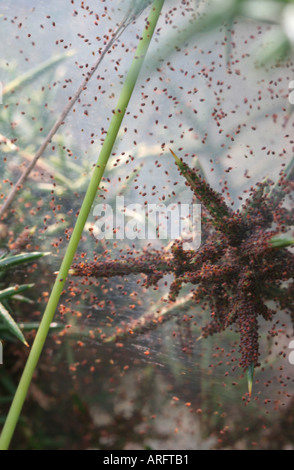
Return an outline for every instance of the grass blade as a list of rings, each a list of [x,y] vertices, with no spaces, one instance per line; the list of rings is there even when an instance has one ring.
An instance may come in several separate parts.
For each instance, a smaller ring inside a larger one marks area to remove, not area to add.
[[[27,343],[23,334],[15,321],[9,313],[5,308],[1,302],[0,305],[0,319],[6,328],[16,337],[24,344],[29,348],[29,344]]]
[[[15,295],[19,294],[24,291],[34,286],[34,284],[22,284],[24,285],[9,287],[1,291],[0,292],[0,301],[9,297],[13,297]]]
[[[30,262],[34,261],[39,258],[47,255],[51,253],[47,252],[44,253],[40,252],[31,252],[29,253],[23,253],[11,256],[8,256],[3,259],[0,260],[0,271],[6,270],[21,264]]]

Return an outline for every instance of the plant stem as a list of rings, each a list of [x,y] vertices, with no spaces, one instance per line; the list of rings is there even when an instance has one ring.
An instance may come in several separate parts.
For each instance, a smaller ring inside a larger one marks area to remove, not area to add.
[[[112,119],[88,188],[78,217],[57,277],[52,290],[42,319],[29,356],[26,364],[0,437],[0,449],[5,450],[8,448],[21,412],[23,404],[46,339],[57,307],[62,293],[67,276],[81,237],[86,222],[89,214],[101,180],[114,144],[141,68],[161,11],[165,0],[155,0],[152,4],[150,13],[123,87]]]

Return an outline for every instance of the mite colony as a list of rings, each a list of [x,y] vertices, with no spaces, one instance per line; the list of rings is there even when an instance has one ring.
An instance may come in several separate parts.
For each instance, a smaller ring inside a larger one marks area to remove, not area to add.
[[[204,179],[199,176],[196,170],[192,170],[176,157],[177,163],[194,194],[204,207],[204,240],[199,251],[184,250],[181,241],[173,243],[169,254],[164,251],[157,251],[124,260],[81,262],[73,266],[73,275],[91,277],[111,277],[142,273],[147,275],[145,286],[155,286],[166,273],[172,273],[175,278],[170,287],[169,298],[171,302],[176,300],[183,284],[189,283],[196,287],[193,291],[193,300],[198,304],[209,305],[211,320],[202,330],[202,338],[214,334],[234,325],[240,336],[240,366],[245,370],[258,365],[259,352],[258,341],[258,319],[260,315],[267,321],[271,320],[277,311],[267,307],[266,301],[273,300],[290,315],[294,328],[294,308],[293,304],[294,284],[294,255],[286,247],[274,247],[270,240],[276,235],[283,233],[294,222],[294,211],[282,207],[286,195],[294,191],[294,171],[292,167],[288,175],[283,171],[277,185],[269,181],[252,188],[251,195],[240,210],[233,211],[227,206],[222,195],[213,190]],[[284,286],[285,281],[293,280],[288,285]]]
[[[250,53],[264,33],[263,27],[255,24],[249,34],[234,23],[229,27],[221,28],[216,41],[208,46],[183,44],[148,77],[142,75],[135,98],[128,109],[123,126],[122,151],[119,144],[113,155],[115,171],[104,178],[104,189],[100,188],[99,197],[107,202],[112,187],[118,193],[125,188],[147,204],[149,195],[162,202],[177,196],[176,185],[153,184],[152,175],[141,184],[140,172],[145,166],[134,157],[141,145],[158,144],[159,150],[154,159],[154,174],[173,179],[165,169],[164,155],[171,146],[184,157],[175,161],[197,200],[202,204],[202,245],[198,251],[184,250],[181,239],[162,251],[149,248],[139,255],[133,249],[116,259],[109,259],[109,250],[94,258],[93,262],[87,261],[89,246],[81,240],[81,259],[73,265],[72,275],[80,278],[78,282],[71,278],[64,302],[58,312],[83,316],[78,309],[88,291],[84,286],[93,282],[92,278],[124,277],[133,274],[145,276],[144,286],[159,289],[159,282],[167,273],[175,277],[170,286],[169,299],[171,304],[179,300],[182,287],[190,285],[193,304],[210,313],[210,321],[202,327],[202,338],[233,328],[240,335],[239,362],[242,369],[251,370],[259,364],[259,317],[271,322],[278,309],[287,313],[294,323],[293,296],[293,254],[287,246],[277,247],[271,241],[273,236],[286,232],[293,223],[293,166],[286,169],[284,163],[293,152],[293,140],[289,127],[293,126],[287,100],[288,84],[294,77],[293,63],[289,61],[282,71],[275,70],[257,83],[248,85],[246,61],[251,62]],[[105,107],[106,120],[100,111],[107,101],[113,107],[127,67],[123,59],[132,57],[135,41],[129,45],[128,37],[122,36],[114,45],[85,93],[75,106],[71,117],[82,121],[81,134],[70,132],[71,138],[52,141],[49,152],[58,159],[61,155],[72,164],[61,171],[65,177],[75,163],[79,164],[79,154],[91,160],[91,148],[95,148],[95,162],[97,154],[97,144],[103,143],[113,109]],[[50,240],[52,251],[59,254],[70,237],[72,227],[62,225],[73,220],[79,209],[85,187],[77,185],[78,191],[73,190],[75,177],[86,174],[81,164],[71,181],[57,180],[54,169],[44,159],[30,176],[36,184],[50,181],[53,190],[45,196],[34,184],[30,190],[33,197],[23,198],[23,191],[16,203],[22,223],[30,227],[40,220],[39,234],[55,233]],[[71,68],[69,75],[49,83],[45,81],[40,88],[41,99],[32,112],[29,105],[35,104],[35,95],[20,99],[16,92],[6,97],[1,111],[4,115],[1,141],[5,178],[2,182],[0,198],[4,199],[7,188],[13,185],[18,163],[10,162],[5,149],[9,142],[20,150],[33,144],[22,128],[32,122],[36,126],[39,139],[48,133],[47,120],[52,117],[50,94],[60,87],[68,101],[73,94]],[[71,1],[73,22],[77,17],[84,29],[75,31],[75,39],[90,50],[90,57],[74,59],[74,71],[85,77],[91,67],[91,58],[101,53],[115,30],[114,26],[102,29],[113,13],[101,3],[99,15],[85,2]],[[240,209],[231,209],[236,203],[230,195],[225,175],[233,178],[241,171],[234,159],[242,140],[242,159],[249,163],[242,174],[247,183],[258,164],[259,155],[268,157],[269,167],[274,159],[280,160],[282,168],[277,182],[263,181],[250,188]],[[28,31],[28,18],[4,17],[2,21],[9,22],[16,31],[15,40],[19,47],[19,54],[26,65],[39,51],[35,31]],[[194,2],[183,1],[170,8],[168,2],[155,36],[155,49],[165,26],[170,31],[177,29],[179,18],[198,22],[198,12]],[[74,45],[63,36],[67,28],[50,13],[37,27],[43,33],[55,31],[54,53],[70,50]],[[220,184],[220,193],[213,189],[199,171],[188,168],[196,154]],[[275,147],[267,134],[256,153],[255,135],[264,131],[260,120],[275,127],[279,143]],[[140,323],[135,320],[128,325],[117,327],[117,338],[140,331]],[[25,248],[27,231],[11,245],[13,250]],[[160,326],[164,319],[150,317],[144,328]],[[100,293],[97,286],[95,295],[91,293],[90,305],[96,306]],[[79,147],[82,134],[88,144],[86,151]],[[115,316],[115,307],[109,298],[111,316]],[[66,121],[61,127],[60,134],[68,132]],[[276,302],[276,309],[268,307],[268,301]],[[269,333],[274,336],[278,333],[274,326]],[[43,45],[41,40],[40,62],[43,57]],[[58,195],[57,189],[63,189],[62,197]],[[129,307],[135,309],[135,300]],[[120,284],[117,290],[124,292]]]

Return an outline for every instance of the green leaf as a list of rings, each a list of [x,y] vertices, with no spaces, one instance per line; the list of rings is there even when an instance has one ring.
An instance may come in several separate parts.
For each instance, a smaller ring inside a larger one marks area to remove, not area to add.
[[[24,285],[9,287],[1,291],[0,292],[0,301],[7,298],[12,297],[34,286],[34,284],[22,284]]]
[[[39,322],[28,322],[24,323],[22,322],[18,322],[19,327],[23,332],[27,331],[36,330],[39,328]],[[55,330],[60,330],[64,329],[64,324],[55,322],[52,322],[50,326],[50,331]],[[1,337],[5,337],[5,335],[9,334],[9,330],[7,326],[4,324],[0,324],[0,335]],[[10,335],[9,336],[8,340],[11,340]]]
[[[294,238],[290,236],[276,235],[278,236],[275,236],[270,239],[270,243],[273,248],[282,248],[294,245]]]
[[[2,322],[9,330],[12,334],[18,338],[21,342],[27,346],[29,346],[24,337],[23,334],[15,321],[9,313],[5,308],[1,302],[0,305],[0,318]]]
[[[1,249],[0,256],[0,260],[1,260],[7,256],[8,251],[5,249],[2,251]]]
[[[16,294],[16,295],[13,296],[14,301],[15,300],[19,300],[18,301],[30,304],[32,304],[35,302],[29,298],[25,296]]]
[[[25,263],[31,262],[39,258],[47,255],[51,253],[47,252],[31,252],[29,253],[23,253],[11,256],[8,256],[3,259],[0,260],[0,271],[5,270],[18,265]]]

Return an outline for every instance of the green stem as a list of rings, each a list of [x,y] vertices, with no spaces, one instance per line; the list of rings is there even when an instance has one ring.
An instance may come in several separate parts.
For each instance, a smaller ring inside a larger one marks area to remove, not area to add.
[[[134,88],[162,8],[165,0],[154,0],[147,22],[128,73],[104,142],[78,217],[70,240],[58,274],[55,281],[52,291],[30,353],[3,428],[0,440],[0,449],[5,450],[8,448],[21,412],[23,404],[46,339],[57,307],[61,296],[68,273],[70,267],[77,249],[86,222],[96,195],[101,180],[118,133],[122,121]]]

